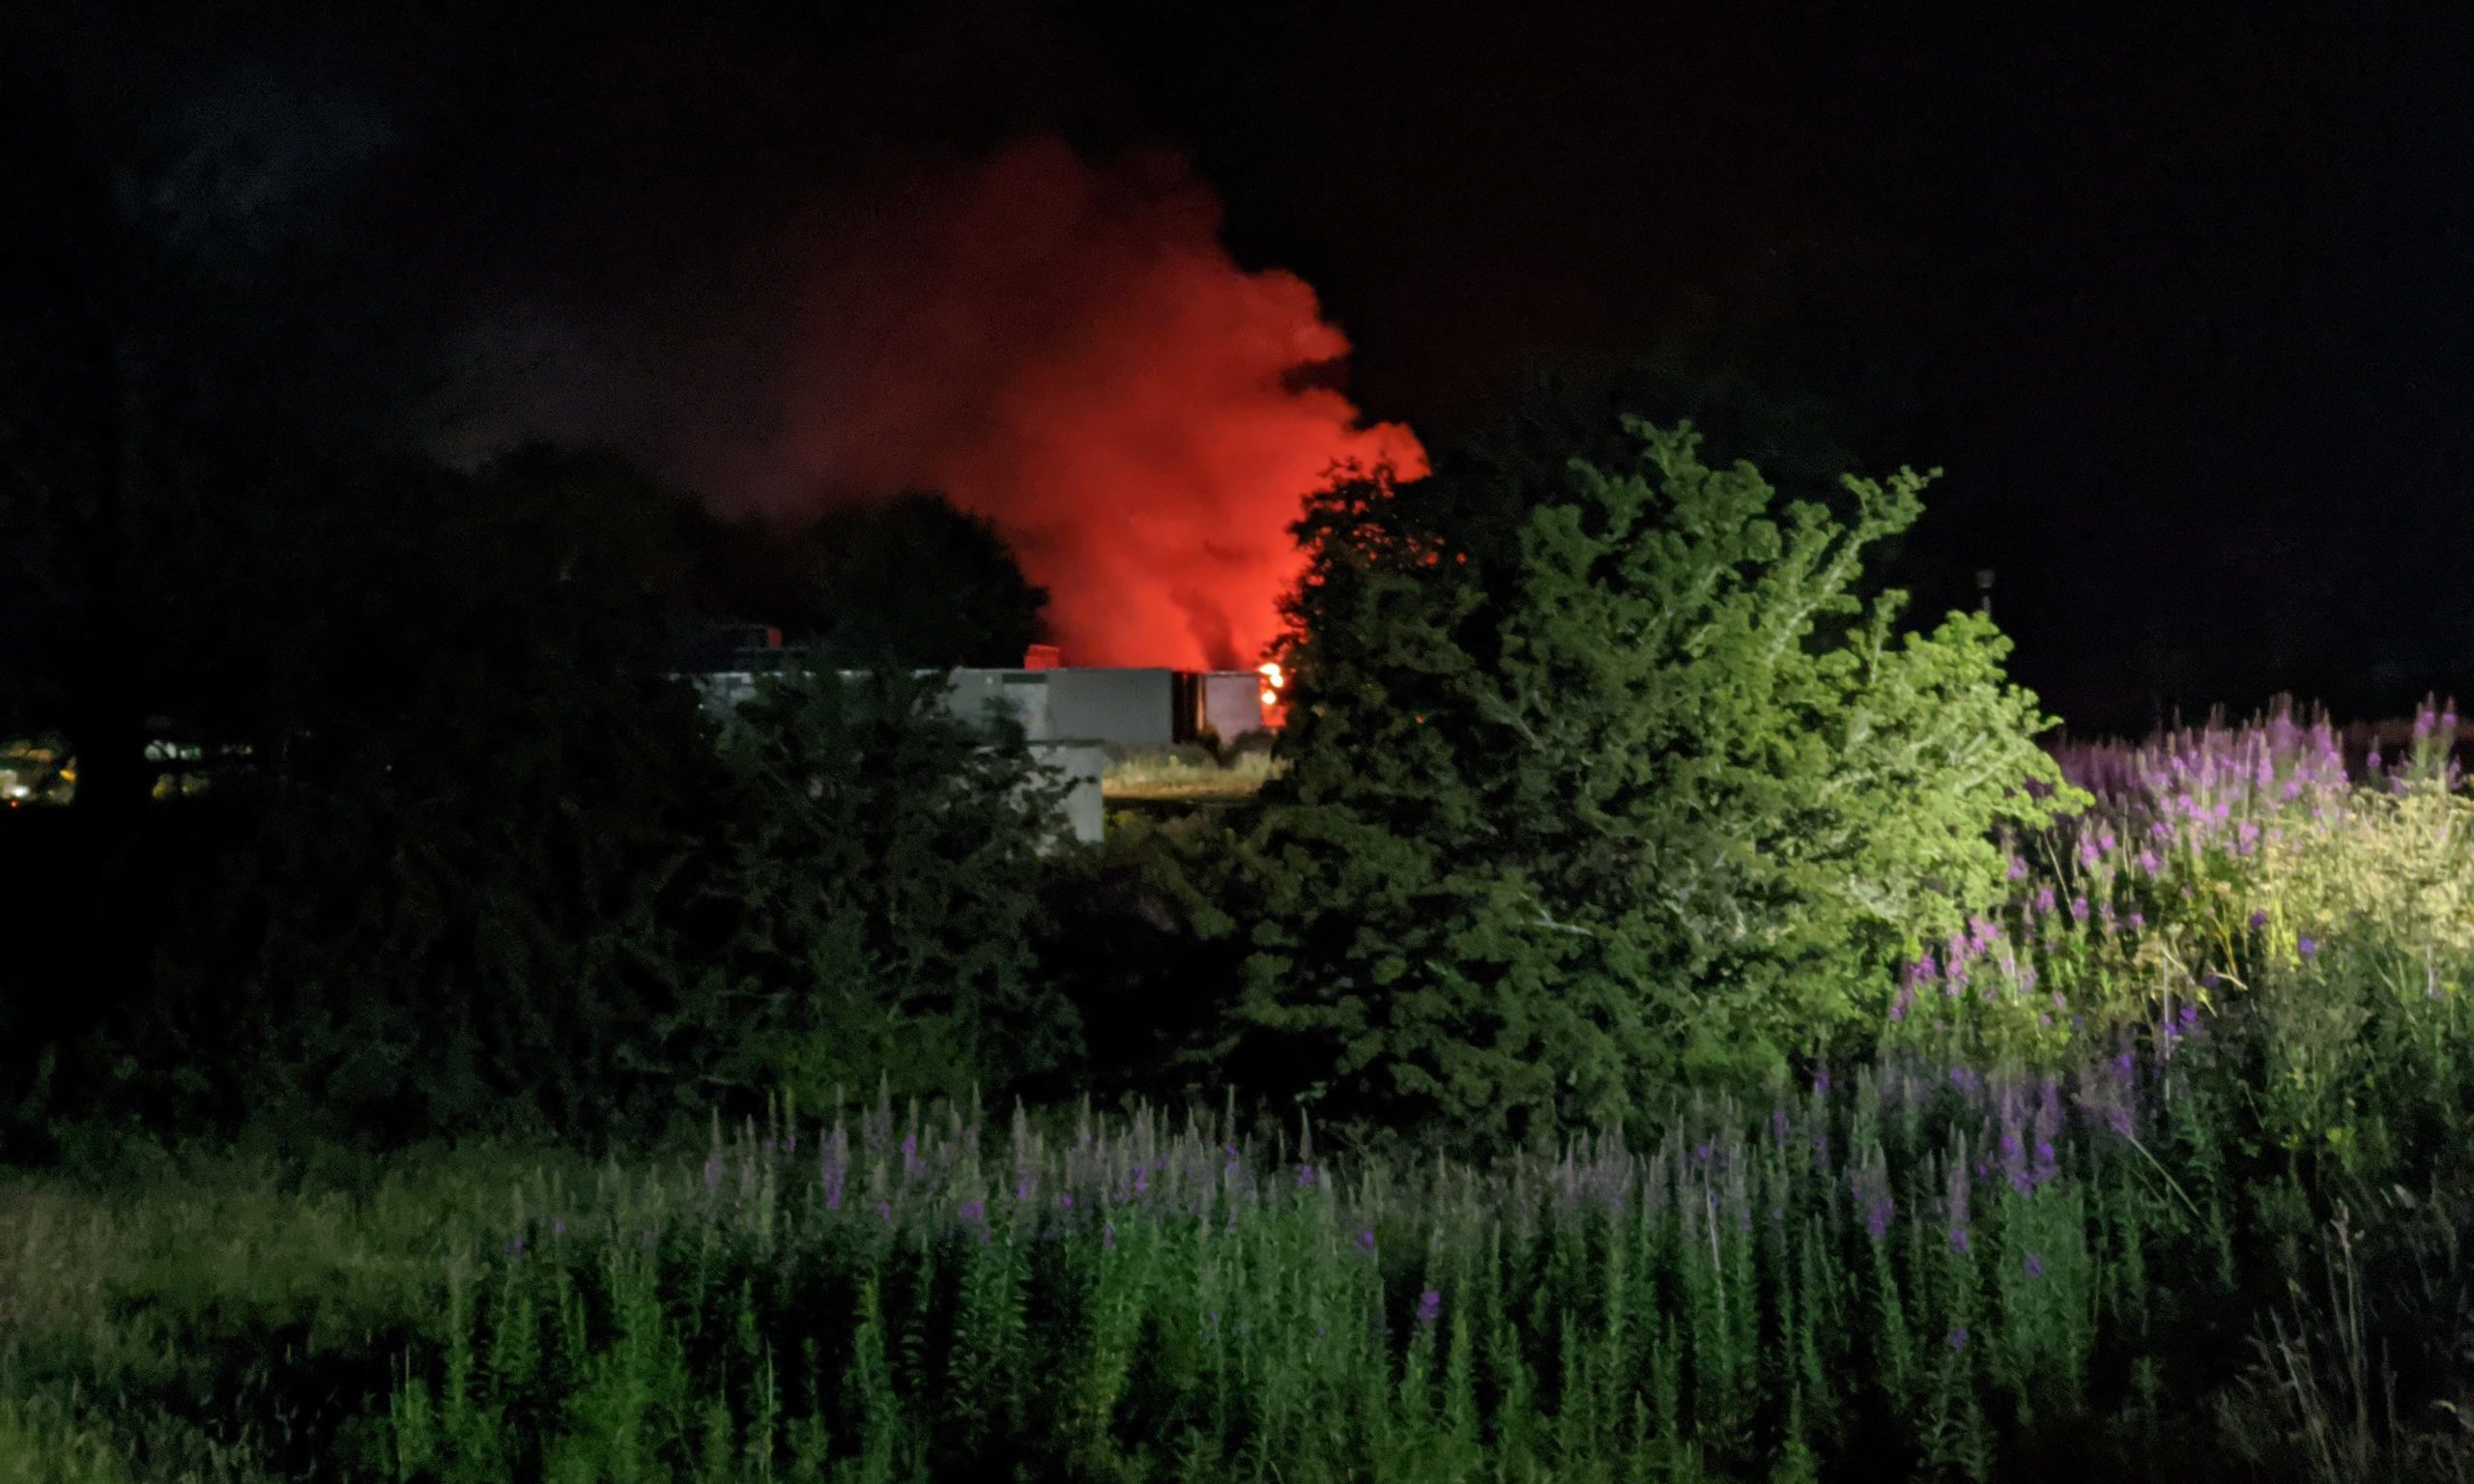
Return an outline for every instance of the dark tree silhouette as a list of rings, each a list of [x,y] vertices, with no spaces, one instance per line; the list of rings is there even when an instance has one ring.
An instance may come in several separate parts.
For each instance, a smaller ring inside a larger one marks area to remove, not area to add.
[[[909,491],[883,504],[854,506],[829,515],[800,538],[798,552],[808,608],[799,617],[835,664],[932,668],[1020,665],[1025,646],[1046,637],[1043,614],[1049,594],[1028,581],[1002,537],[987,519],[962,511],[941,494]]]

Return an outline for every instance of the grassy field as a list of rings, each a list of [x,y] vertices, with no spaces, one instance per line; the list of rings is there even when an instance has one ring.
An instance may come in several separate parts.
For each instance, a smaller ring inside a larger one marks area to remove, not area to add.
[[[1230,1110],[1012,1113],[873,1103],[710,1130],[693,1145],[597,1162],[560,1149],[478,1145],[369,1160],[344,1153],[180,1149],[96,1137],[59,1168],[0,1174],[0,1480],[1090,1479],[1094,1480],[2144,1479],[2436,1480],[2474,1477],[2474,808],[2433,748],[2380,773],[2349,775],[2332,737],[2284,723],[2071,759],[2106,802],[2054,838],[2020,842],[2013,899],[1905,968],[1867,1054],[1769,1090],[1666,1090],[1654,1120],[1474,1164],[1383,1161],[1323,1147],[1308,1125],[1241,1123]]]
[[[1223,763],[1202,749],[1191,747],[1128,755],[1111,762],[1102,776],[1103,797],[1110,804],[1230,801],[1251,798],[1274,773],[1274,761],[1266,751],[1240,752]]]
[[[2442,1184],[2328,1192],[2229,1168],[2210,1064],[2189,1051],[2176,1062],[2092,1066],[2057,1080],[1895,1067],[1815,1083],[1763,1113],[1716,1101],[1685,1106],[1654,1136],[1596,1140],[1482,1168],[1369,1166],[1242,1139],[1213,1119],[1136,1118],[984,1134],[965,1110],[870,1109],[806,1129],[742,1127],[696,1156],[593,1166],[547,1153],[473,1148],[348,1171],[223,1155],[80,1179],[18,1176],[0,1186],[9,1319],[0,1353],[2,1479],[930,1478],[2335,1477],[2458,1476],[2455,1414],[2414,1401],[2462,1327],[2464,1196]]]

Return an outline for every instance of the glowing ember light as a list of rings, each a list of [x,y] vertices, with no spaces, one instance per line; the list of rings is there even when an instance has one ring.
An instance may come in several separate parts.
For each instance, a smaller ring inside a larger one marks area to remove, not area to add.
[[[1266,661],[1257,668],[1263,682],[1259,692],[1259,700],[1265,711],[1266,724],[1276,725],[1273,714],[1280,704],[1281,692],[1285,684],[1284,671],[1277,661]]]

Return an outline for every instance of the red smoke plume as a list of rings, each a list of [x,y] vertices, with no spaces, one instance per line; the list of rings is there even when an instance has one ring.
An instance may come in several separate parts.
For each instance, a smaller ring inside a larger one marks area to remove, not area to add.
[[[908,486],[939,489],[997,526],[1051,597],[1050,618],[1067,663],[1250,668],[1279,630],[1276,603],[1302,564],[1286,528],[1335,460],[1389,461],[1407,477],[1425,471],[1418,440],[1402,425],[1363,426],[1347,398],[1314,381],[1348,352],[1343,334],[1321,319],[1312,289],[1286,271],[1246,272],[1220,244],[1218,201],[1179,161],[1155,156],[1098,170],[1053,140],[1015,145],[974,167],[893,188],[866,214],[866,226],[827,241],[798,330],[783,453],[801,500],[884,495]]]

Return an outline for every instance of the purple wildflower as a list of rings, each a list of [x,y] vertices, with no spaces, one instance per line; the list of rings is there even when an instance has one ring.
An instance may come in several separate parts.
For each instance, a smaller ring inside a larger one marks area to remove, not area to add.
[[[1432,1326],[1439,1317],[1442,1299],[1439,1291],[1428,1288],[1421,1295],[1415,1316],[1417,1323],[1422,1326]]]
[[[983,1222],[986,1216],[985,1204],[982,1199],[975,1197],[961,1204],[958,1213],[959,1219],[965,1223],[974,1224]]]
[[[2250,915],[2249,926],[2254,930],[2259,930],[2265,928],[2268,920],[2268,916],[2264,909],[2257,909]]]
[[[1967,1327],[1959,1326],[1952,1328],[1945,1339],[1949,1349],[1955,1354],[1964,1353],[1968,1345],[1970,1336]]]
[[[2083,924],[2086,921],[2090,910],[2087,899],[2084,896],[2075,896],[2070,904],[2070,911],[2073,918]]]
[[[562,1218],[555,1218],[553,1224],[553,1237],[563,1237],[566,1230],[566,1224]]]
[[[2052,913],[2056,906],[2056,892],[2052,886],[2048,885],[2039,888],[2034,899],[2034,911],[2040,916]]]
[[[2303,959],[2315,958],[2317,952],[2317,945],[2314,939],[2308,936],[2300,936],[2297,940],[2297,952]]]
[[[1104,1251],[1114,1251],[1116,1246],[1113,1223],[1104,1224],[1103,1241]]]
[[[1999,1137],[2001,1162],[2007,1182],[2015,1192],[2022,1195],[2030,1193],[2036,1185],[2028,1160],[2024,1140],[2020,1132],[2014,1128],[2004,1130]]]
[[[1315,1169],[1310,1163],[1300,1163],[1297,1178],[1297,1184],[1301,1188],[1312,1185],[1315,1180]]]
[[[1863,1207],[1866,1231],[1870,1240],[1876,1242],[1884,1241],[1894,1210],[1885,1171],[1878,1161],[1866,1160],[1849,1169],[1846,1177],[1851,1193]]]
[[[2006,870],[2006,879],[2013,882],[2025,879],[2028,873],[2028,864],[2023,857],[2014,854],[2009,859]]]
[[[1965,1254],[1970,1251],[1970,1235],[1969,1231],[1971,1199],[1970,1173],[1964,1160],[1954,1160],[1951,1165],[1945,1193],[1948,1239],[1954,1252]]]
[[[2030,1115],[2022,1090],[2017,1083],[2005,1082],[1999,1103],[1998,1152],[1999,1164],[2012,1190],[2023,1195],[2032,1191],[2035,1183],[2029,1168],[2027,1146],[2027,1125]]]
[[[1363,1252],[1370,1255],[1374,1252],[1376,1244],[1374,1229],[1369,1225],[1362,1228],[1358,1236],[1358,1244]]]
[[[2044,1271],[2044,1266],[2039,1255],[2032,1251],[2026,1254],[2023,1267],[2026,1276],[2030,1279],[2040,1279]]]

